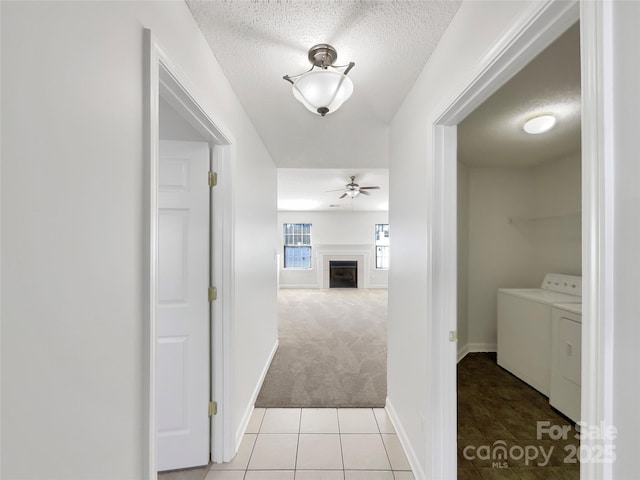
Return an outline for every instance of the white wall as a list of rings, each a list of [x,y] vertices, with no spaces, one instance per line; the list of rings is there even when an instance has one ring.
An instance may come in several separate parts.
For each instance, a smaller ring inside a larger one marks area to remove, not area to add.
[[[144,74],[143,28],[150,27],[170,58],[181,68],[194,93],[211,117],[233,135],[236,143],[236,242],[234,401],[237,407],[233,428],[237,428],[277,336],[275,259],[276,237],[276,167],[245,114],[184,2],[2,2],[2,412],[2,478],[137,479],[142,477],[146,411],[143,403],[144,323],[145,248],[144,201],[145,173],[143,123]]]
[[[438,401],[428,385],[433,379],[431,372],[436,370],[434,363],[443,361],[430,354],[428,333],[431,324],[442,320],[430,317],[429,302],[432,292],[438,292],[442,285],[430,285],[431,273],[439,270],[439,258],[428,263],[429,241],[436,226],[432,223],[430,206],[427,202],[434,157],[432,125],[443,110],[457,95],[476,67],[516,20],[531,5],[524,2],[464,2],[394,118],[390,130],[390,223],[393,227],[392,269],[389,276],[388,371],[388,403],[397,414],[398,427],[401,431],[418,479],[433,477],[432,473],[441,458],[433,453],[438,450],[437,440],[431,438],[432,425],[440,420],[434,408]],[[454,208],[449,215],[457,215]]]
[[[618,436],[615,442],[617,458],[613,466],[613,479],[637,478],[638,440],[640,436],[640,411],[637,406],[640,395],[640,376],[636,374],[640,359],[640,298],[638,294],[640,283],[640,256],[638,252],[640,241],[640,165],[637,158],[640,147],[637,114],[640,109],[640,58],[637,53],[637,47],[640,43],[640,2],[613,2],[614,62],[614,105],[613,120],[615,163],[614,167],[615,183],[614,273],[613,278],[615,293],[614,303],[615,314],[613,319],[605,319],[613,322],[614,339],[613,352],[613,386],[611,394],[613,399],[613,424],[618,428]]]
[[[578,151],[573,155],[543,164],[532,169],[532,201],[530,209],[530,216],[535,219],[532,223],[532,236],[534,240],[532,272],[534,280],[540,284],[545,274],[551,271],[573,275],[582,275],[582,245],[581,222],[582,203],[581,188],[581,153]]]
[[[282,254],[281,258],[279,283],[281,288],[322,288],[322,256],[318,252],[351,252],[366,252],[369,256],[366,278],[359,278],[359,287],[364,288],[386,288],[388,284],[388,270],[376,269],[374,244],[375,238],[375,223],[388,223],[388,212],[338,212],[317,211],[313,212],[278,212],[278,230],[280,237],[280,244],[278,252]],[[284,269],[283,262],[283,240],[282,229],[284,223],[312,223],[312,270],[300,270]],[[390,238],[393,245],[393,229],[390,225]]]
[[[498,288],[525,288],[538,287],[547,272],[581,275],[581,156],[578,152],[570,156],[551,161],[529,168],[498,168],[464,167],[468,179],[467,205],[458,207],[468,211],[468,238],[463,238],[464,231],[459,231],[459,237],[468,247],[467,321],[469,349],[473,351],[494,351],[496,344],[496,293]],[[458,350],[465,349],[465,344],[459,340]],[[466,323],[459,312],[460,326]],[[465,257],[459,257],[459,265]]]
[[[469,169],[462,162],[457,162],[457,236],[457,316],[458,346],[459,352],[463,352],[468,343],[468,292],[469,270]]]
[[[203,138],[178,112],[161,97],[159,98],[159,138],[162,140],[185,141],[206,141],[207,139]]]
[[[475,350],[494,350],[496,341],[496,291],[499,286],[529,286],[532,251],[532,240],[515,224],[508,224],[508,217],[527,217],[529,210],[529,203],[531,188],[528,172],[518,169],[484,169],[470,168],[469,198],[468,309],[468,340]]]

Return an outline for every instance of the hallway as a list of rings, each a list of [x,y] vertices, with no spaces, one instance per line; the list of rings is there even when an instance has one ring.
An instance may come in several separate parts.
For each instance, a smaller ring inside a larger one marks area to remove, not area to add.
[[[393,427],[384,409],[313,409],[309,408],[273,409],[256,408],[236,458],[228,464],[213,464],[205,480],[410,480],[414,478]]]

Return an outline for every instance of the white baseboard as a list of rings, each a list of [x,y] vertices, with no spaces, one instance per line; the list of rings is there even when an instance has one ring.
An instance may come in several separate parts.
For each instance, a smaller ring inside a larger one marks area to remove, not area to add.
[[[497,352],[497,345],[494,343],[468,343],[458,348],[458,363],[469,353],[488,352]]]
[[[254,406],[268,371],[279,345],[279,340],[276,341],[269,355],[265,365],[247,406],[246,407],[235,436],[235,452],[237,452],[247,428],[253,412]]]
[[[322,287],[317,284],[280,284],[279,287],[281,289],[321,289]]]
[[[307,284],[309,285],[301,284],[280,284],[278,289],[322,289],[323,287],[317,284]],[[368,289],[388,289],[388,285],[384,284],[376,284],[372,285],[366,285],[357,288]]]
[[[466,344],[458,348],[457,355],[457,360],[458,364],[470,351],[469,346],[470,345]]]
[[[422,480],[426,478],[417,456],[409,441],[408,437],[388,396],[386,399],[386,405],[385,409],[397,434],[399,440],[404,451],[414,476],[415,480]]]

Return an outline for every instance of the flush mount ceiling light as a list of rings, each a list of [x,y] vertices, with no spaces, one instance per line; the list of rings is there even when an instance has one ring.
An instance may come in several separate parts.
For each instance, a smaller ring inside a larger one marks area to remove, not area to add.
[[[531,134],[538,134],[546,132],[553,128],[556,122],[555,116],[551,114],[541,114],[527,120],[523,126],[524,132]]]
[[[344,102],[350,98],[353,92],[353,83],[346,75],[356,65],[352,61],[348,65],[338,66],[333,65],[337,59],[337,50],[329,44],[317,44],[309,50],[308,59],[312,65],[310,70],[301,74],[292,76],[286,75],[282,78],[291,83],[294,97],[310,111],[319,115],[324,116],[337,110]],[[339,71],[343,67],[344,71]]]

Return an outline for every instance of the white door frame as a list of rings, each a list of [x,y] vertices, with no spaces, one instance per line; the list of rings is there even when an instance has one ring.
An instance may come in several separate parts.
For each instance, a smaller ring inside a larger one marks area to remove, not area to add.
[[[213,321],[211,328],[211,380],[212,398],[218,402],[218,412],[211,424],[211,438],[212,460],[216,462],[229,461],[235,453],[232,423],[231,380],[233,297],[234,274],[233,255],[234,209],[232,192],[234,175],[235,142],[232,136],[213,121],[193,95],[194,89],[176,64],[165,54],[150,30],[145,29],[146,100],[145,137],[146,179],[145,190],[146,213],[145,224],[147,271],[144,323],[146,341],[144,374],[145,404],[148,413],[144,436],[146,440],[145,453],[144,478],[151,480],[157,479],[156,455],[156,410],[155,397],[156,343],[156,323],[158,246],[157,197],[159,122],[159,101],[160,95],[197,131],[210,143],[213,167],[218,174],[218,185],[213,189],[211,211],[211,280],[213,285],[218,287],[218,298],[212,305],[211,314]]]
[[[449,213],[457,211],[457,124],[461,121],[576,21],[580,19],[582,94],[582,168],[583,308],[582,421],[589,425],[612,425],[611,400],[607,393],[611,391],[612,325],[604,320],[612,318],[612,284],[610,280],[613,254],[612,242],[608,235],[613,221],[611,127],[613,122],[608,121],[611,105],[611,19],[607,2],[535,2],[489,52],[456,97],[447,101],[433,124],[434,156],[429,185],[433,224],[429,259],[433,269],[431,284],[432,352],[431,372],[435,422],[427,453],[433,467],[430,478],[456,478],[456,427],[457,423],[456,398],[456,372],[457,350],[454,343],[449,341],[449,333],[457,330],[457,237],[455,216]],[[581,479],[612,479],[611,465],[590,463],[581,465]],[[582,448],[594,449],[605,445],[601,439],[582,439]]]

